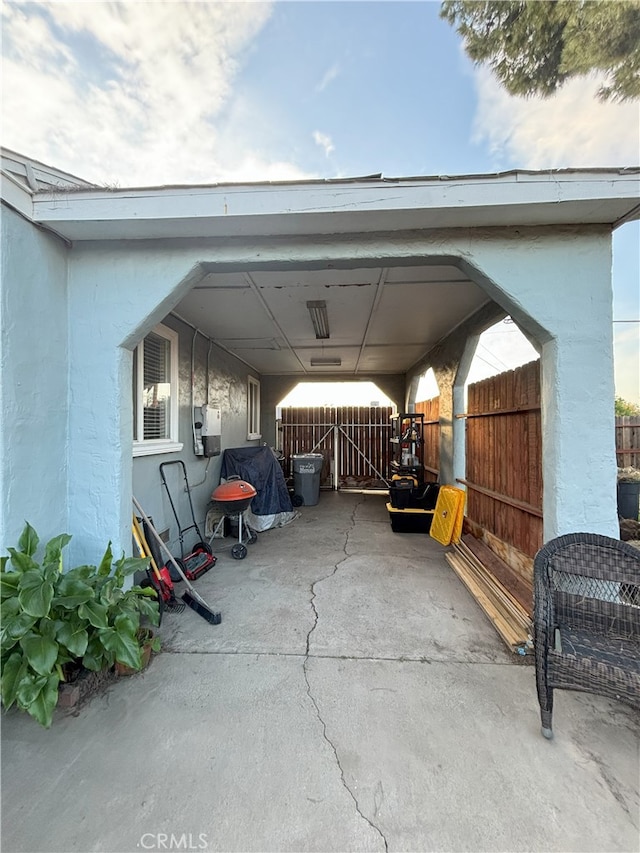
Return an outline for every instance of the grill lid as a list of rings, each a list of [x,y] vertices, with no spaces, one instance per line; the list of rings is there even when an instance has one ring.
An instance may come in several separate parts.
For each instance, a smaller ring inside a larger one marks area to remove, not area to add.
[[[257,493],[255,488],[249,482],[239,479],[230,479],[229,481],[222,483],[213,491],[211,496],[212,500],[224,503],[225,502],[237,501],[255,497]]]

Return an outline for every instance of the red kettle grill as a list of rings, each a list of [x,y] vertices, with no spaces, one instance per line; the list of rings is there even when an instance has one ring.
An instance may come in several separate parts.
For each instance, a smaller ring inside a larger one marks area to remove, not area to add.
[[[210,540],[219,535],[226,518],[238,517],[238,541],[231,549],[231,554],[234,559],[245,559],[247,552],[243,539],[243,527],[247,529],[247,536],[246,540],[250,545],[257,540],[257,534],[249,526],[244,519],[244,513],[257,493],[253,485],[242,479],[236,474],[215,488],[211,495],[211,500],[224,514],[216,526]]]

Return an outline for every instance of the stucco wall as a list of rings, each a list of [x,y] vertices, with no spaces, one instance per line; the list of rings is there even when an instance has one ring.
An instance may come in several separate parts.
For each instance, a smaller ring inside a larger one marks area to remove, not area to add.
[[[68,399],[59,375],[65,364],[64,252],[52,239],[13,223],[15,242],[6,270],[20,269],[18,291],[10,295],[6,324],[11,333],[21,326],[31,334],[11,344],[11,359],[3,355],[8,366],[9,410],[3,439],[5,475],[8,465],[18,498],[8,511],[13,524],[33,507],[50,509],[46,521],[59,533],[65,458],[68,466],[68,531],[74,535],[74,557],[84,560],[98,559],[108,537],[116,550],[129,549],[132,475],[132,348],[171,312],[205,270],[263,267],[303,268],[310,264],[372,265],[417,264],[424,258],[454,258],[541,346],[546,538],[576,529],[617,535],[613,422],[613,373],[610,231],[604,227],[477,229],[325,237],[321,244],[311,238],[133,242],[78,244],[68,254]],[[39,372],[44,358],[46,386],[30,397],[39,413],[35,421],[22,397],[26,371]],[[43,437],[42,412],[51,418],[51,438]],[[64,442],[64,404],[69,408],[67,446]],[[7,451],[15,442],[19,450],[6,462]]]
[[[247,366],[215,345],[208,346],[210,340],[176,317],[168,316],[161,322],[179,333],[179,440],[184,444],[182,452],[135,457],[133,463],[133,492],[160,532],[168,528],[170,545],[174,554],[180,554],[177,525],[159,472],[159,464],[179,459],[184,462],[189,481],[196,520],[203,534],[207,507],[211,492],[219,482],[222,454],[225,448],[259,444],[257,441],[247,441]],[[209,404],[220,406],[222,412],[221,456],[207,458],[195,455],[191,415],[192,401],[191,364],[193,347],[194,361],[193,405],[199,408],[207,399],[207,368]],[[180,466],[165,468],[165,474],[182,528],[192,525],[191,513]],[[190,531],[184,535],[185,548],[194,544],[197,538],[195,531]]]
[[[43,541],[62,532],[70,532],[67,527],[67,426],[68,392],[67,249],[61,240],[34,227],[13,211],[3,206],[1,221],[2,245],[0,323],[1,338],[0,473],[0,545],[2,551],[15,544],[26,519],[35,527]]]

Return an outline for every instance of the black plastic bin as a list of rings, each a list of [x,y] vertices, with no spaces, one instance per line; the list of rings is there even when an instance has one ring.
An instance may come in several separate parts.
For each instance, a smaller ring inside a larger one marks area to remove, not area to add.
[[[622,481],[617,484],[617,498],[618,514],[620,518],[638,520],[640,512],[640,481],[626,482]]]

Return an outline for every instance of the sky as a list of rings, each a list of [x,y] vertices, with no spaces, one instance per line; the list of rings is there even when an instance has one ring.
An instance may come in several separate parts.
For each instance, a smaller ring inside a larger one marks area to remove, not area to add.
[[[168,184],[363,176],[380,173],[387,177],[478,174],[514,169],[631,166],[640,165],[640,104],[600,103],[594,96],[600,82],[594,77],[575,79],[549,100],[514,98],[503,91],[488,70],[471,64],[455,31],[439,17],[439,2],[367,2],[284,0],[266,3],[205,1],[201,2],[2,2],[2,145],[98,184],[116,187]],[[613,259],[616,395],[640,403],[640,227],[637,222],[622,226],[614,235]],[[485,338],[478,353],[497,367],[528,356],[518,355],[517,328],[504,326]]]

